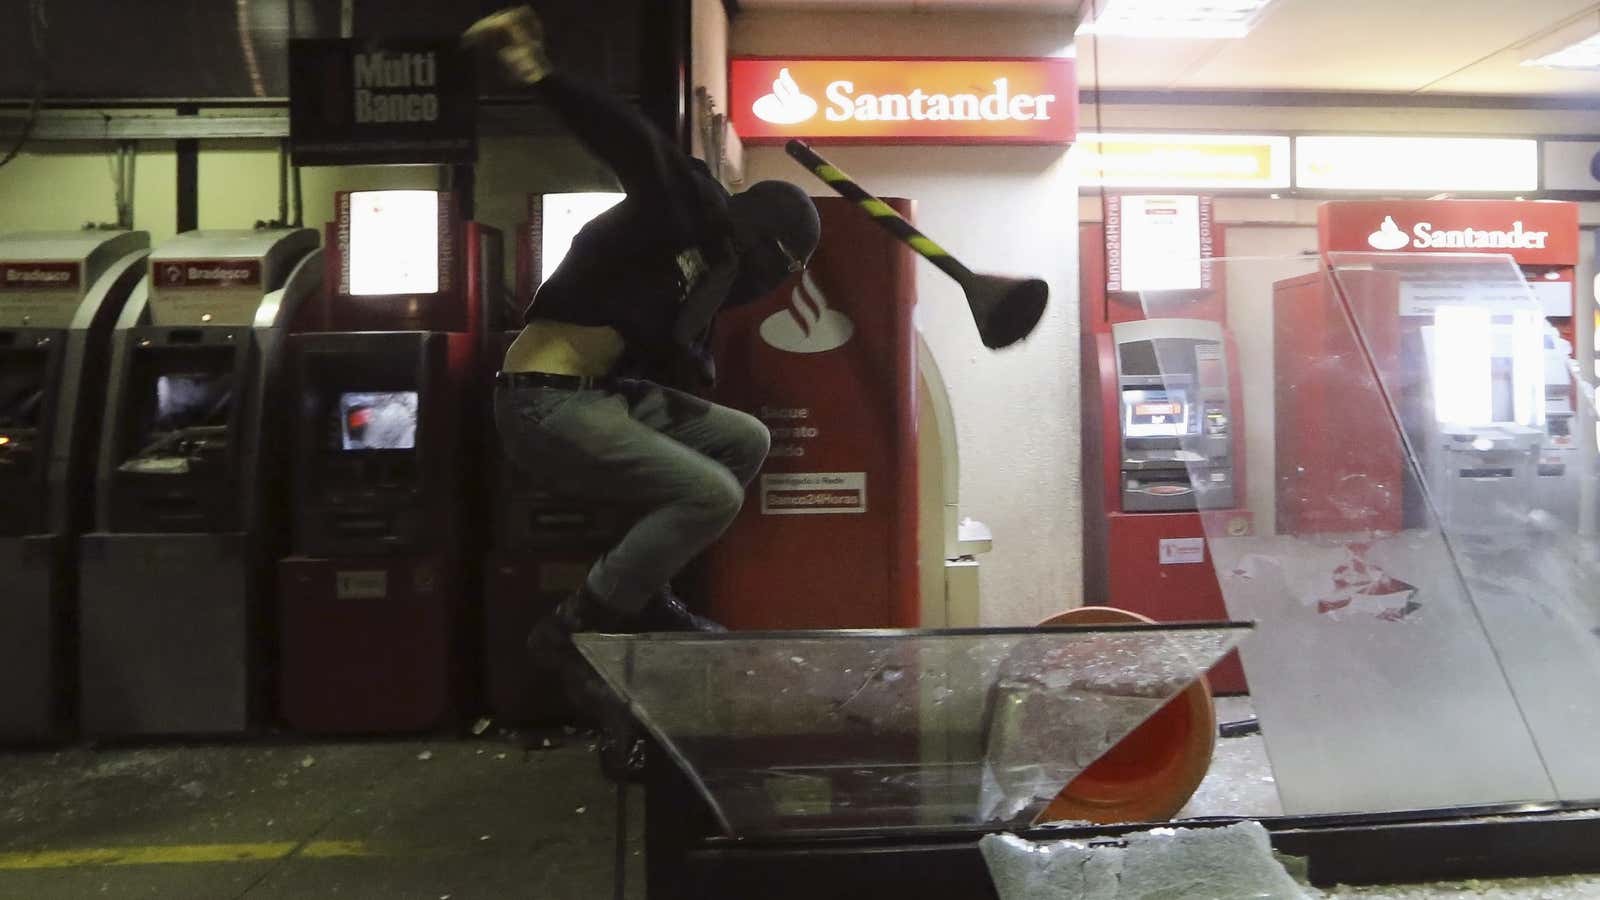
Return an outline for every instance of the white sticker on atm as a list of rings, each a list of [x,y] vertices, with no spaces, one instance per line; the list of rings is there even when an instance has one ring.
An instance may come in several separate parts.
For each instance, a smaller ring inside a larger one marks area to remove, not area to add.
[[[1175,538],[1160,540],[1159,559],[1161,565],[1203,564],[1205,560],[1205,538]]]
[[[867,512],[866,472],[845,472],[841,473],[781,473],[765,474],[760,477],[761,514],[768,515],[861,514]]]
[[[336,573],[336,595],[338,599],[383,599],[387,597],[387,572],[382,569],[372,571],[341,571]]]

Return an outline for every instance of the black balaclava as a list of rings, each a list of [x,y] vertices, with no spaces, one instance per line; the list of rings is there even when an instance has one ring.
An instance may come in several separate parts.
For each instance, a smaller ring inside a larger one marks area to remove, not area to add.
[[[728,211],[735,228],[734,239],[740,257],[740,269],[729,299],[746,299],[761,295],[775,288],[789,276],[791,260],[806,263],[814,252],[820,238],[820,219],[814,203],[802,188],[784,181],[769,180],[757,182],[729,199]],[[774,245],[774,241],[782,245],[782,251]]]

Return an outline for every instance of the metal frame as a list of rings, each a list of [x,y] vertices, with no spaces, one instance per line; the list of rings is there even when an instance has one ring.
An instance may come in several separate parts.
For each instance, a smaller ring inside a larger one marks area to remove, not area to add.
[[[42,111],[29,143],[53,141],[165,141],[188,140],[279,140],[289,138],[289,115],[283,107],[264,109],[260,114],[192,115],[158,114],[158,108],[143,107],[113,114],[76,108],[60,108]],[[562,128],[545,107],[520,99],[480,101],[479,116],[482,133],[498,136],[550,136],[564,133]],[[26,112],[0,108],[0,132],[19,127],[27,118]]]
[[[713,819],[686,776],[660,753],[652,753],[646,780],[646,876],[649,900],[813,900],[817,897],[869,900],[912,896],[930,900],[993,900],[997,897],[977,844],[986,831],[978,828],[920,832],[901,830],[804,835],[778,840],[734,840],[714,835]],[[1307,877],[1314,885],[1398,883],[1449,879],[1527,877],[1600,871],[1600,801],[1581,803],[1484,807],[1363,815],[1276,817],[1257,820],[1269,830],[1274,850],[1307,860]],[[1035,841],[1071,840],[1114,846],[1122,835],[1163,825],[1197,828],[1229,826],[1245,819],[1221,817],[1200,820],[1089,827],[1040,827],[1020,834]]]
[[[590,643],[601,645],[612,643],[648,644],[713,643],[723,642],[870,639],[878,640],[953,637],[1001,637],[1072,634],[1121,634],[1147,632],[1180,632],[1198,630],[1222,630],[1249,631],[1255,628],[1254,622],[1216,621],[1192,621],[1192,622],[1077,625],[1026,626],[991,628],[953,628],[893,629],[889,628],[764,630],[710,633],[694,632],[626,634],[584,633],[574,636],[579,645]]]

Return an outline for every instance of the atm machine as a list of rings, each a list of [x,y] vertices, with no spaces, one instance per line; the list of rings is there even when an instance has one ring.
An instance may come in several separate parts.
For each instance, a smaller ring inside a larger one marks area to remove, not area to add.
[[[257,723],[265,687],[261,677],[271,656],[266,612],[273,558],[283,526],[281,496],[285,396],[280,381],[287,326],[303,301],[315,294],[322,277],[316,232],[306,228],[184,232],[153,250],[147,272],[116,322],[96,473],[95,530],[81,538],[80,632],[81,728],[95,736],[214,735],[245,732]]]
[[[308,733],[420,732],[447,723],[465,700],[475,588],[463,563],[484,513],[472,503],[485,386],[483,309],[501,275],[499,233],[459,217],[457,197],[445,191],[346,191],[336,195],[336,221],[327,226],[324,290],[299,319],[289,343],[293,408],[292,554],[280,562],[280,710],[290,727]]]
[[[501,722],[536,723],[558,721],[568,715],[563,694],[529,656],[525,638],[536,621],[581,585],[593,560],[613,541],[622,527],[620,510],[568,501],[552,494],[536,472],[521,471],[505,458],[490,410],[485,408],[485,459],[492,528],[483,560],[484,606],[483,624],[485,697],[490,712]],[[517,227],[515,262],[517,284],[510,300],[486,310],[491,350],[484,369],[493,372],[522,327],[521,315],[541,283],[559,264],[578,229],[625,196],[614,192],[565,192],[528,195],[526,220]],[[492,386],[484,388],[485,401],[492,396]]]
[[[1440,308],[1431,323],[1419,328],[1428,367],[1434,430],[1427,434],[1423,460],[1437,493],[1438,513],[1446,527],[1456,534],[1491,531],[1513,510],[1527,515],[1539,500],[1540,481],[1557,479],[1540,476],[1548,438],[1545,389],[1546,324],[1527,309],[1497,316],[1486,308]]]
[[[1574,203],[1542,201],[1432,200],[1424,201],[1336,201],[1319,206],[1319,247],[1326,260],[1344,260],[1336,280],[1321,272],[1275,283],[1277,528],[1283,534],[1391,531],[1418,525],[1427,512],[1414,479],[1405,477],[1405,454],[1387,418],[1370,414],[1386,400],[1362,350],[1356,346],[1343,304],[1359,319],[1373,363],[1392,370],[1404,359],[1449,360],[1437,353],[1439,327],[1511,345],[1511,323],[1437,322],[1438,279],[1407,285],[1398,263],[1384,271],[1360,272],[1361,254],[1388,253],[1396,260],[1433,254],[1506,254],[1521,271],[1525,284],[1503,286],[1518,297],[1532,297],[1544,316],[1519,326],[1518,358],[1504,357],[1500,387],[1462,400],[1473,412],[1463,420],[1453,396],[1459,377],[1395,389],[1400,417],[1415,427],[1422,465],[1455,465],[1470,477],[1454,479],[1456,512],[1469,517],[1474,497],[1516,495],[1575,527],[1578,514],[1575,386],[1567,367],[1574,341],[1575,267],[1578,261],[1578,207]],[[1509,406],[1512,389],[1538,392],[1537,408]],[[1443,437],[1422,425],[1436,422],[1455,437]],[[1446,409],[1428,409],[1443,388]],[[1490,449],[1475,463],[1471,458],[1486,442]]]
[[[150,240],[145,232],[85,230],[72,232],[37,232],[0,235],[0,584],[6,585],[5,601],[0,603],[0,743],[46,741],[67,735],[71,726],[75,660],[75,537],[88,527],[94,493],[90,467],[103,409],[111,327],[144,270]]]
[[[1239,382],[1231,342],[1221,324],[1203,319],[1159,318],[1115,323],[1099,340],[1098,406],[1100,478],[1104,482],[1107,603],[1163,622],[1218,618],[1222,603],[1207,543],[1206,516],[1217,516],[1229,535],[1248,535],[1252,524],[1244,503],[1242,430],[1236,400]],[[1238,693],[1246,688],[1236,655],[1232,654],[1207,677],[1219,693]]]
[[[1143,293],[1129,286],[1125,260],[1121,281],[1108,277],[1105,228],[1096,222],[1080,229],[1084,507],[1086,604],[1120,607],[1159,621],[1214,620],[1227,618],[1207,539],[1207,516],[1228,534],[1245,535],[1254,528],[1246,503],[1242,397],[1232,339],[1226,330],[1227,302],[1225,285],[1209,265],[1186,261],[1195,270],[1192,283],[1160,290],[1161,307],[1170,317],[1147,319]],[[1230,653],[1206,678],[1217,693],[1242,693],[1247,687],[1237,653]],[[1194,243],[1216,257],[1223,256],[1224,229],[1204,214]]]
[[[1118,477],[1121,511],[1128,513],[1226,509],[1237,505],[1231,404],[1225,336],[1220,324],[1196,319],[1153,319],[1115,324],[1111,332],[1117,369]]]

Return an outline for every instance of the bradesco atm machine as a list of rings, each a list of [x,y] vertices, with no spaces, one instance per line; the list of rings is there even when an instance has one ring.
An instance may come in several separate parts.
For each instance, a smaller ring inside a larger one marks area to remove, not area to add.
[[[145,232],[87,230],[0,234],[0,580],[5,598],[0,604],[0,742],[28,742],[63,737],[70,728],[75,679],[75,538],[89,525],[93,492],[92,460],[103,409],[111,327],[144,270],[150,240]]]
[[[1355,345],[1341,300],[1349,303],[1379,366],[1387,370],[1403,359],[1428,361],[1428,382],[1391,390],[1396,411],[1412,431],[1419,460],[1450,479],[1433,478],[1440,512],[1451,526],[1470,528],[1474,510],[1489,511],[1497,498],[1520,498],[1576,528],[1578,512],[1574,386],[1567,368],[1574,338],[1574,268],[1578,260],[1578,207],[1572,203],[1537,201],[1432,200],[1327,202],[1319,208],[1319,246],[1326,259],[1347,253],[1335,281],[1322,273],[1278,282],[1275,292],[1277,529],[1287,534],[1399,530],[1419,524],[1427,509],[1414,480],[1405,477],[1405,454],[1387,418],[1364,413],[1343,417],[1335,412],[1358,396],[1368,406],[1387,402]],[[1440,254],[1474,254],[1488,266],[1495,255],[1510,255],[1527,286],[1463,279],[1454,289],[1443,268],[1408,283],[1400,259]],[[1513,298],[1533,297],[1545,319],[1489,314],[1496,291]],[[1493,359],[1486,393],[1463,396],[1473,373],[1453,370],[1450,362],[1460,355],[1463,365]],[[1489,341],[1507,352],[1449,354],[1453,341]],[[1361,254],[1389,253],[1395,262],[1363,272]],[[1328,359],[1347,359],[1349,368],[1329,367]],[[1306,460],[1335,460],[1339,465],[1305,464]],[[1344,472],[1361,472],[1360,479],[1337,477]],[[1530,355],[1529,347],[1543,347],[1542,356]]]
[[[1154,281],[1148,290],[1160,290],[1163,309],[1185,309],[1186,316],[1146,319],[1142,292],[1130,268],[1135,255],[1126,242],[1115,241],[1121,270],[1108,274],[1104,226],[1091,223],[1080,228],[1083,356],[1082,380],[1086,603],[1124,608],[1159,621],[1224,620],[1226,613],[1207,544],[1205,516],[1217,516],[1229,534],[1247,535],[1252,527],[1245,497],[1241,395],[1232,341],[1225,328],[1227,305],[1221,273],[1195,256],[1174,264],[1188,267],[1187,281]],[[1193,236],[1194,254],[1204,245],[1210,256],[1222,256],[1223,227],[1211,223],[1205,198],[1152,197],[1119,197],[1118,211],[1130,215],[1143,203],[1164,211],[1188,202],[1200,208],[1200,233]],[[1206,677],[1218,693],[1239,693],[1247,689],[1237,654],[1232,653]]]
[[[356,733],[419,731],[446,723],[462,702],[470,651],[473,584],[463,563],[482,512],[471,504],[488,379],[483,371],[483,305],[500,277],[499,233],[459,217],[456,197],[448,192],[402,190],[339,193],[335,221],[327,226],[327,269],[323,293],[298,322],[290,341],[293,396],[293,553],[280,564],[281,714],[290,726],[303,732]]]
[[[95,530],[81,538],[80,601],[81,724],[87,734],[105,736],[239,733],[254,725],[265,688],[260,676],[271,654],[266,612],[273,558],[283,529],[279,485],[283,476],[285,400],[279,378],[288,323],[303,300],[315,294],[321,275],[316,233],[306,228],[183,232],[150,253],[148,272],[117,320],[96,474]]]

